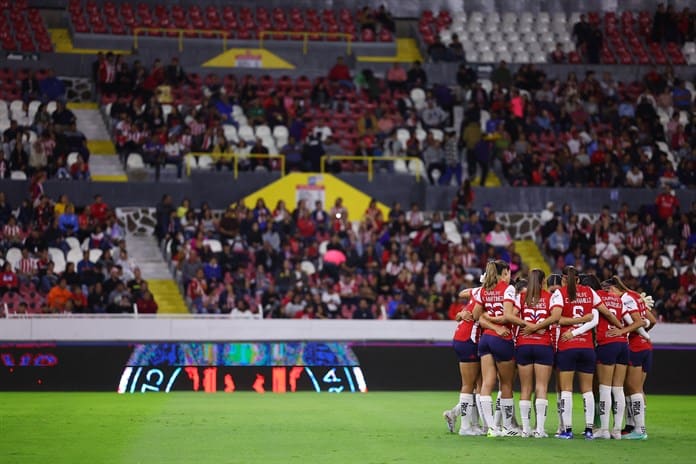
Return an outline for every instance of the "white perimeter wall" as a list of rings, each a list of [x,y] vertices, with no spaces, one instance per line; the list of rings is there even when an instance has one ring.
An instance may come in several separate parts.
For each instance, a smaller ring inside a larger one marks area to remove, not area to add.
[[[41,317],[0,319],[0,341],[62,341],[69,342],[92,341],[262,341],[270,340],[293,341],[311,340],[340,341],[450,341],[456,324],[452,321],[314,320],[237,320],[217,318],[126,318],[98,318],[73,316],[64,318],[47,318]],[[696,344],[696,325],[684,324],[659,324],[650,333],[655,344]]]

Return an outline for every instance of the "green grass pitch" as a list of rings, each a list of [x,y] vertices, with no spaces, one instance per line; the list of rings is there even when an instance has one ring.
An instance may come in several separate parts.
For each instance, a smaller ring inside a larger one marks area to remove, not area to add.
[[[696,402],[694,397],[649,396],[647,410],[649,439],[645,442],[625,441],[598,441],[543,439],[464,437],[448,433],[441,415],[443,410],[454,405],[459,397],[456,392],[414,392],[351,394],[306,393],[264,394],[236,392],[232,394],[185,393],[126,395],[107,393],[0,393],[0,464],[119,463],[356,463],[450,463],[475,461],[489,463],[647,463],[683,463],[696,461]],[[574,399],[576,431],[582,423],[582,400],[577,395]],[[555,412],[549,415],[546,431],[551,432],[556,428]]]

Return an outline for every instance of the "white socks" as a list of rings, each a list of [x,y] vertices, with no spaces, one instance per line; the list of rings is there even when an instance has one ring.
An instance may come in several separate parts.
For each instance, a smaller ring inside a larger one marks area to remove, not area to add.
[[[634,427],[635,425],[633,415],[633,410],[630,397],[625,397],[626,413],[626,426]]]
[[[500,402],[502,413],[502,424],[505,429],[509,429],[512,427],[512,423],[514,414],[514,402],[513,398],[502,398]]]
[[[494,414],[494,427],[499,428],[501,427],[502,423],[501,399],[501,397],[502,393],[499,390],[496,398]]]
[[[646,433],[645,422],[645,403],[644,398],[642,393],[638,393],[630,396],[630,400],[632,407],[632,411],[635,428],[638,433],[644,434]]]
[[[520,400],[519,404],[522,427],[523,432],[527,433],[531,433],[531,400]]]
[[[484,425],[490,429],[495,429],[492,405],[493,404],[491,396],[485,396],[479,395],[480,401],[480,412],[482,417],[484,421]]]
[[[561,411],[562,423],[563,431],[570,429],[572,429],[572,402],[573,404],[572,392],[568,391],[561,391],[561,406],[560,404]]]
[[[472,411],[476,409],[473,394],[460,393],[460,413],[461,417],[460,430],[467,430],[471,429],[471,423]]]
[[[599,384],[599,396],[598,409],[600,421],[600,426],[601,430],[608,430],[610,421],[610,409],[612,394],[612,387],[607,385]]]
[[[625,396],[623,387],[611,387],[611,389],[613,400],[613,406],[614,424],[613,431],[622,431],[622,425],[626,404],[625,400]]]
[[[476,428],[480,428],[479,421],[479,403],[480,405],[479,395],[473,394],[474,400],[472,407],[470,416],[471,418],[470,422],[472,427]]]
[[[545,433],[545,423],[547,414],[548,404],[548,399],[541,399],[537,398],[535,402],[536,416],[536,430],[541,434]],[[521,413],[523,417],[524,422],[524,415],[525,414]],[[521,403],[520,408],[521,410]]]
[[[585,417],[585,424],[586,428],[593,428],[594,421],[595,403],[594,396],[592,392],[586,392],[582,394],[583,398],[583,402]]]

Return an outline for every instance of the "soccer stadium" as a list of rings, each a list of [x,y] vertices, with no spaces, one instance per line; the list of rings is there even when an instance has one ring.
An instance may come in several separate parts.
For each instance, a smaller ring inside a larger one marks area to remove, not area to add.
[[[345,0],[138,0],[0,0],[0,457],[1,463],[265,462],[414,463],[460,459],[588,462],[688,462],[696,453],[694,368],[696,351],[696,13],[690,1],[546,0],[457,0],[356,2]]]

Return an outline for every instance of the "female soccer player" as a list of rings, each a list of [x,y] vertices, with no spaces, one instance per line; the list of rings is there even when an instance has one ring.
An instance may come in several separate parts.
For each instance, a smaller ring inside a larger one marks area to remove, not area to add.
[[[626,312],[622,297],[625,292],[619,287],[623,285],[619,278],[613,277],[601,283],[602,290],[598,289],[599,284],[597,276],[585,276],[586,282],[580,282],[595,289],[609,310],[620,320],[625,322],[624,327],[614,327],[605,318],[601,318],[597,327],[596,339],[597,343],[597,374],[599,385],[599,404],[600,430],[594,434],[595,438],[607,439],[611,438],[620,439],[625,406],[624,386],[629,358],[628,341],[625,335],[637,330],[649,338],[643,327],[643,320],[635,313]],[[614,429],[609,433],[609,404],[611,404],[614,415]]]
[[[517,364],[521,390],[519,403],[522,425],[522,436],[541,438],[549,436],[545,433],[545,423],[548,406],[547,395],[548,383],[551,376],[554,357],[553,342],[550,326],[560,320],[561,314],[561,307],[555,307],[552,313],[550,303],[551,295],[544,287],[545,273],[540,269],[534,269],[530,271],[526,292],[518,294],[518,301],[519,315],[508,315],[508,319],[520,326],[527,324],[520,331],[516,339],[515,359]],[[535,392],[536,429],[532,432],[531,425],[531,397],[533,388]]]
[[[554,351],[554,367],[556,391],[556,402],[558,421],[558,428],[556,434],[558,434],[564,429],[562,425],[561,402],[559,372],[556,368],[556,364],[555,353],[556,353],[558,340],[560,336],[560,327],[557,322],[551,327],[552,335],[552,344]],[[546,281],[547,291],[552,295],[557,290],[561,288],[563,284],[563,276],[560,274],[551,274]]]
[[[456,316],[459,322],[455,331],[453,339],[453,347],[458,357],[462,384],[458,403],[453,409],[444,411],[443,415],[446,421],[450,432],[454,432],[457,414],[461,416],[459,435],[465,436],[472,435],[480,435],[482,432],[478,425],[478,417],[474,391],[480,376],[480,362],[478,354],[478,339],[480,310],[474,315],[475,299],[474,294],[478,295],[480,288],[465,289],[459,294],[460,298],[469,298],[469,301]]]
[[[482,311],[479,321],[481,327],[485,329],[479,343],[479,355],[481,359],[482,385],[480,400],[483,418],[488,429],[488,436],[517,436],[518,432],[511,428],[514,409],[512,386],[515,371],[514,358],[514,347],[511,328],[506,322],[505,311],[511,311],[515,300],[515,291],[513,286],[509,284],[510,278],[510,271],[509,264],[500,260],[487,263],[483,285],[478,295],[473,298],[477,301],[473,312]],[[501,404],[503,412],[503,427],[499,430],[494,423],[491,393],[496,384],[499,377],[502,395]]]
[[[579,384],[583,397],[586,424],[584,435],[585,439],[593,439],[594,398],[592,390],[596,359],[593,339],[591,330],[599,323],[599,312],[609,319],[611,323],[617,326],[621,325],[617,318],[611,314],[593,289],[578,284],[577,270],[572,266],[567,266],[562,270],[566,281],[564,286],[553,294],[551,304],[552,312],[557,306],[562,308],[562,316],[559,322],[561,326],[561,333],[558,343],[558,350],[556,359],[559,371],[559,379],[561,391],[561,407],[564,429],[556,437],[563,439],[572,439],[572,392],[575,373],[578,372]]]
[[[641,335],[638,330],[629,333],[629,360],[625,384],[625,391],[628,396],[627,409],[627,434],[623,435],[621,439],[640,440],[646,440],[648,437],[645,426],[645,401],[643,388],[646,377],[652,366],[652,345],[649,339]],[[625,310],[628,314],[638,316],[648,331],[658,322],[640,294],[627,288],[618,276],[613,276],[613,282],[617,289],[623,292],[621,298]],[[634,422],[632,430],[630,422]]]

